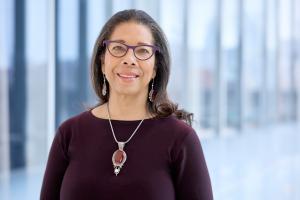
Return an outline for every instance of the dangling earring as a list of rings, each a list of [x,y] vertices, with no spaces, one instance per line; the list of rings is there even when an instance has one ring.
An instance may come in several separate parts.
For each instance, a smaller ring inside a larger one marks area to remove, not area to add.
[[[106,96],[107,92],[106,81],[105,75],[103,73],[103,82],[104,80],[102,91],[102,95],[105,96]]]
[[[149,93],[149,97],[148,97],[151,103],[152,102],[154,101],[153,92],[154,94],[154,77],[152,80],[152,84],[151,89]]]

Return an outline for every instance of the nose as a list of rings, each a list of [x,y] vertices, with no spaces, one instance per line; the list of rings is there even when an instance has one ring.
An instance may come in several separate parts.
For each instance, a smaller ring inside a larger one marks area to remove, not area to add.
[[[126,65],[134,65],[132,66],[136,65],[136,58],[134,54],[133,49],[128,49],[127,53],[126,54],[123,58],[122,63]]]

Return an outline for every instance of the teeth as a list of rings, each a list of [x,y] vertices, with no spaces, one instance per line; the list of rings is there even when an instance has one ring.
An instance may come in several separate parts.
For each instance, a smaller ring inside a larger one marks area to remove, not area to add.
[[[126,78],[136,78],[138,76],[132,75],[127,75],[119,74],[119,76]]]

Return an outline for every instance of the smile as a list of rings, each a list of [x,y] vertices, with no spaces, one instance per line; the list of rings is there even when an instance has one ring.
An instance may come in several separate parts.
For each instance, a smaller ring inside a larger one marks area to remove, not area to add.
[[[122,80],[128,82],[128,81],[132,81],[138,78],[140,76],[133,74],[123,74],[117,73],[118,77]]]

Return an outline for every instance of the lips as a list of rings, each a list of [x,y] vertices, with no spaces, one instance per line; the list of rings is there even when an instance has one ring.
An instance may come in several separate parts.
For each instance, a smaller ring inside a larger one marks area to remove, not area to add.
[[[117,75],[122,82],[125,83],[132,83],[136,80],[138,79],[139,75],[132,73],[117,73]]]
[[[138,78],[139,76],[139,75],[132,73],[117,73],[118,76],[122,78],[129,79]]]

